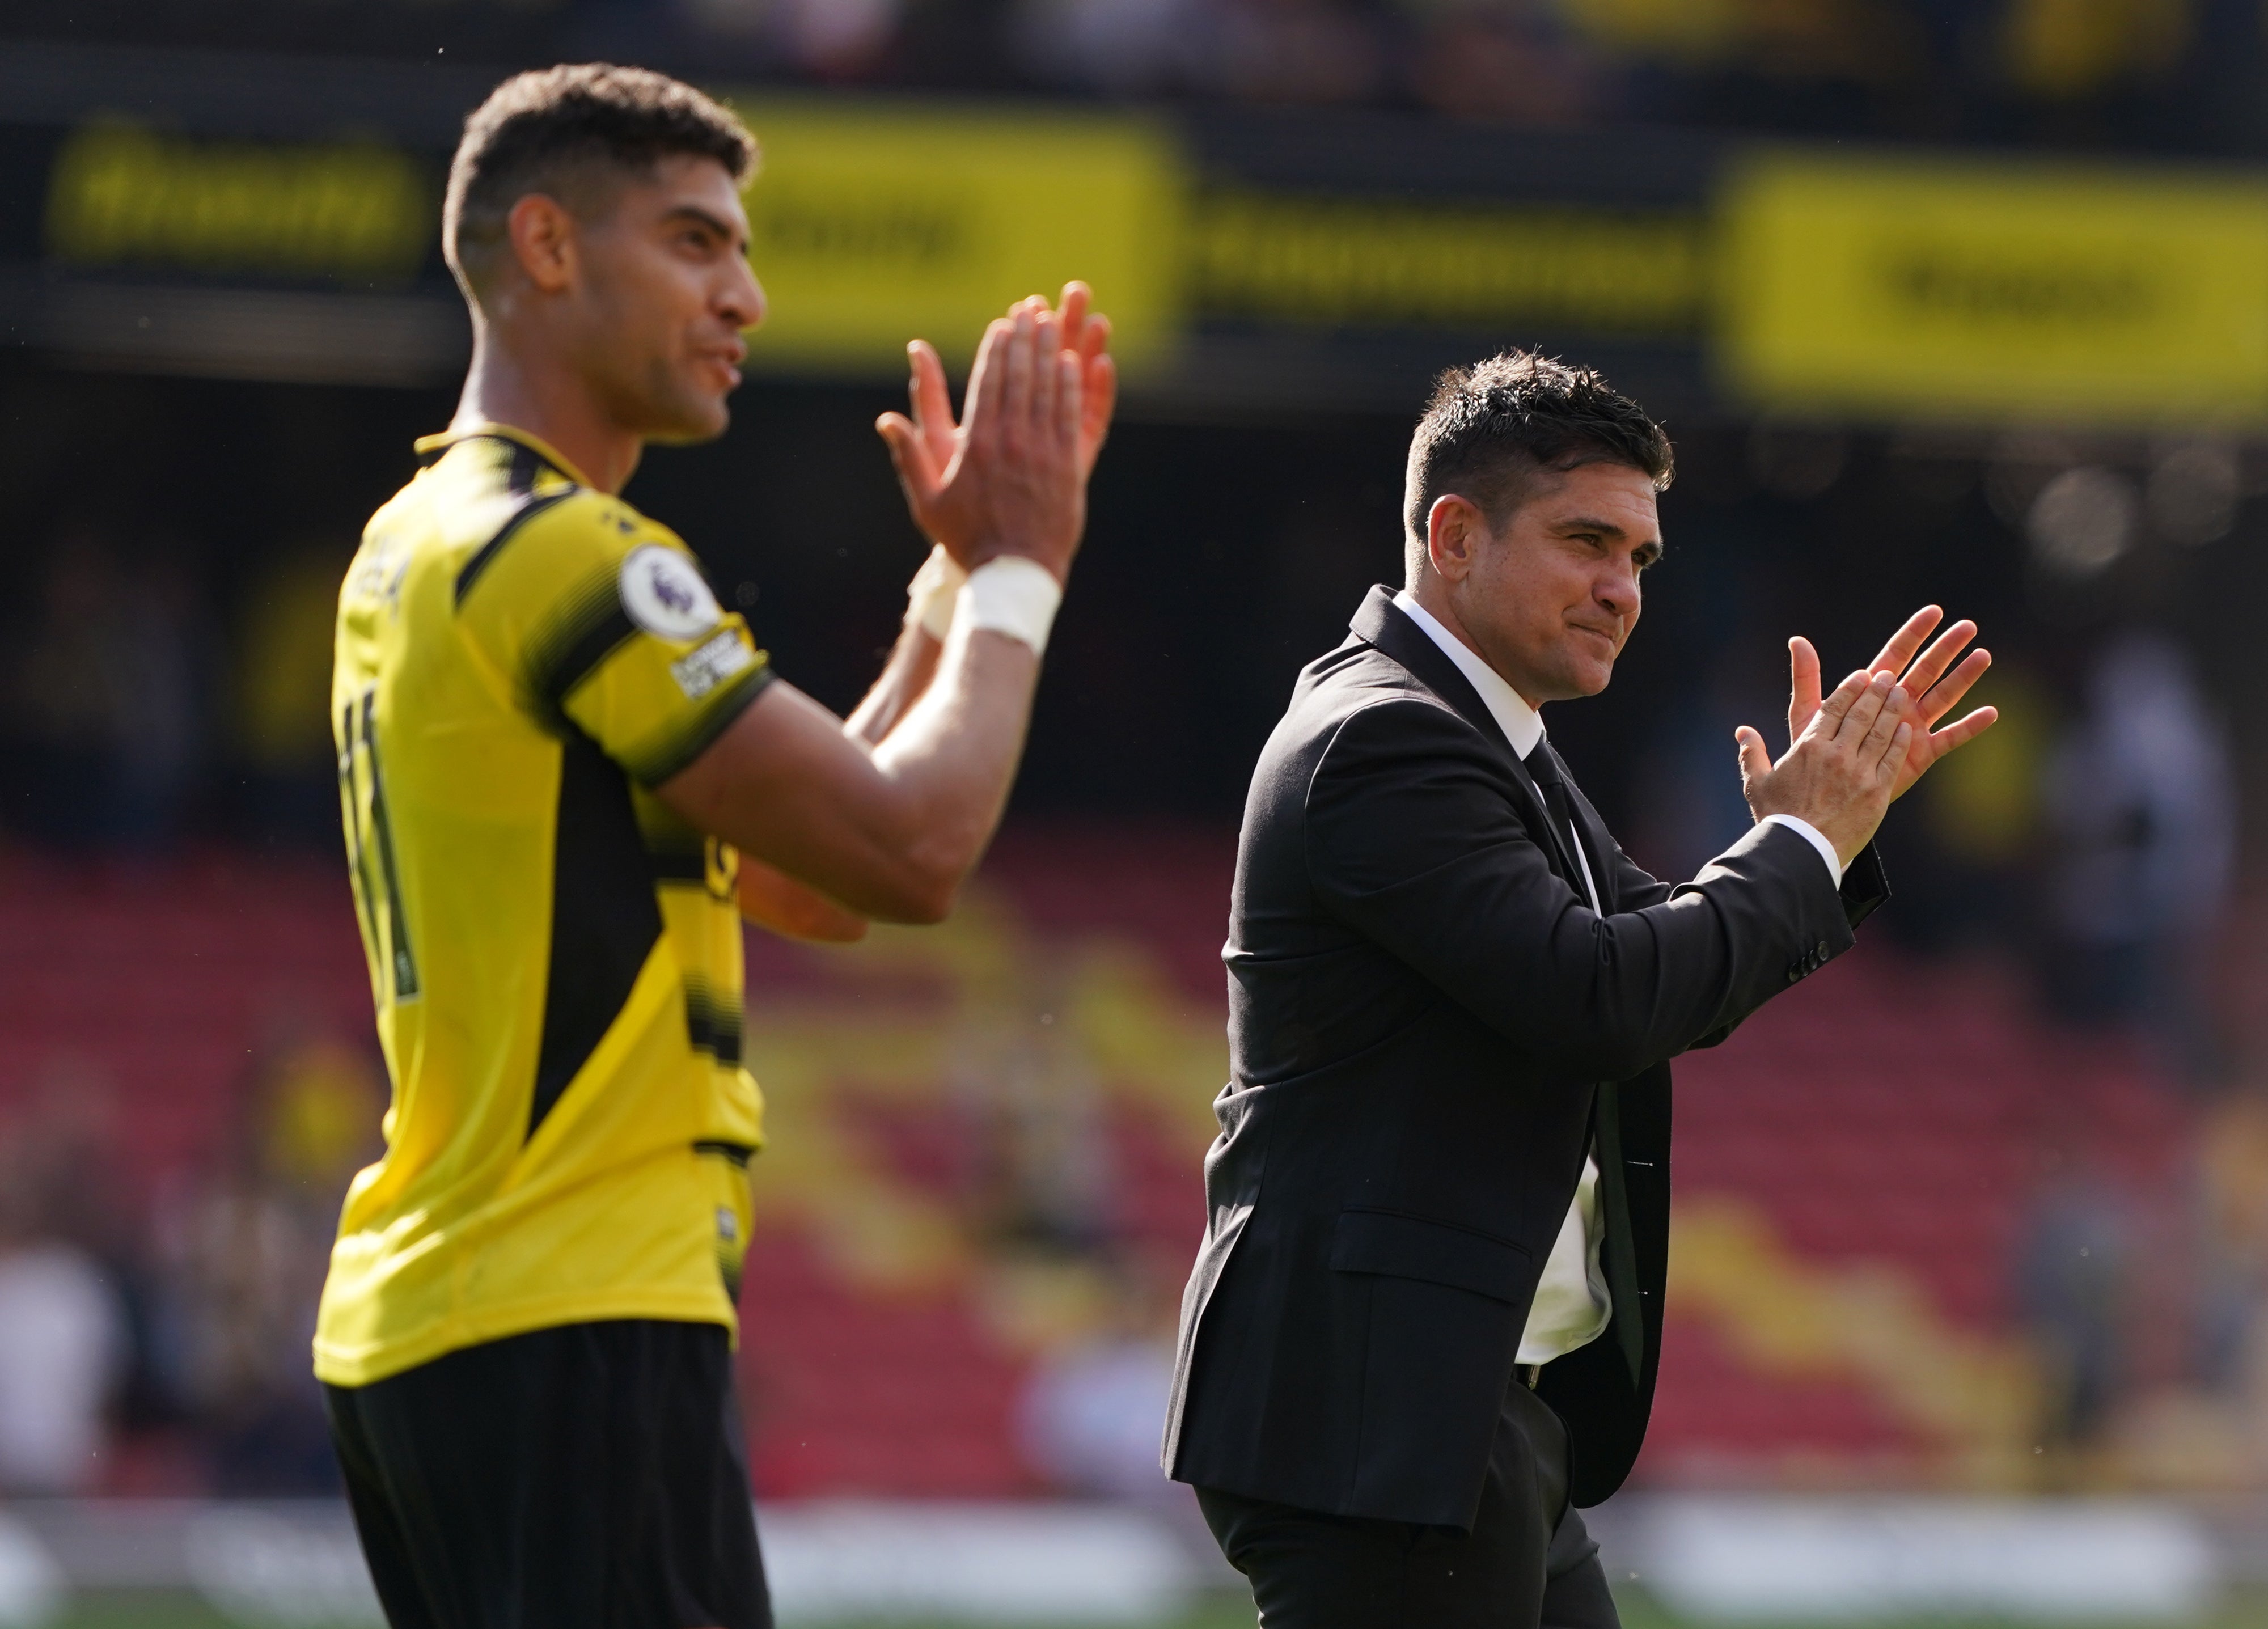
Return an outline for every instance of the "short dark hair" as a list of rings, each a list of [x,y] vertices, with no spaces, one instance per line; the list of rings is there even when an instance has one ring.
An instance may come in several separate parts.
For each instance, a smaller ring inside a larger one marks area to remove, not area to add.
[[[1657,490],[1667,489],[1674,475],[1674,453],[1666,433],[1636,402],[1615,391],[1597,371],[1518,350],[1508,350],[1477,363],[1443,372],[1411,439],[1405,487],[1405,566],[1411,581],[1425,555],[1429,512],[1436,499],[1451,491],[1471,499],[1496,523],[1517,508],[1539,470],[1564,471],[1596,461],[1624,464],[1646,474]]]
[[[595,62],[526,71],[505,80],[469,115],[451,166],[443,214],[443,244],[449,264],[469,287],[467,257],[477,262],[502,241],[509,212],[519,199],[535,190],[551,193],[571,205],[589,202],[589,171],[595,166],[648,173],[661,158],[683,154],[713,158],[740,182],[755,166],[757,144],[734,113],[687,84],[651,70]]]

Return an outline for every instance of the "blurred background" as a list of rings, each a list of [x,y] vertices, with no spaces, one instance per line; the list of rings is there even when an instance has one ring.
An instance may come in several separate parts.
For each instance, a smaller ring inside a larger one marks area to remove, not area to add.
[[[1199,1169],[1226,1063],[1219,946],[1244,778],[1300,664],[1336,643],[1367,584],[1398,578],[1402,459],[1431,374],[1512,343],[1595,364],[1668,422],[1679,454],[1648,615],[1609,695],[1553,711],[1554,741],[1640,861],[1682,877],[1745,828],[1730,730],[1783,715],[1786,636],[1807,632],[1840,672],[1924,600],[1983,623],[2002,724],[1895,809],[1882,840],[1896,896],[1849,958],[1681,1069],[1672,1316],[1653,1434],[1631,1488],[1598,1514],[1631,1624],[1984,1616],[2043,1622],[2268,1623],[2268,7],[2230,0],[9,0],[0,24],[0,1624],[370,1623],[307,1362],[314,1298],[345,1180],[373,1154],[385,1093],[343,865],[325,706],[334,600],[362,523],[450,414],[468,330],[438,253],[441,178],[463,114],[515,68],[600,55],[675,71],[735,100],[765,144],[752,256],[774,304],[724,440],[650,455],[629,496],[688,538],[795,683],[846,710],[876,670],[921,553],[873,431],[917,331],[960,356],[1006,300],[1083,275],[1117,320],[1128,385],[1005,835],[952,924],[822,951],[750,934],[748,1053],[770,1103],[740,1352],[756,1484],[786,1620],[1249,1623],[1153,1456],[1176,1298],[1204,1221]]]

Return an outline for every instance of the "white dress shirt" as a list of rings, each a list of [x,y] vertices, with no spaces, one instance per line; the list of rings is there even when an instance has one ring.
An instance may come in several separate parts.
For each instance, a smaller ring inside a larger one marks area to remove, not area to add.
[[[1611,1300],[1601,1265],[1602,1237],[1597,1192],[1600,1171],[1587,1151],[1575,1197],[1545,1263],[1515,1360],[1521,1364],[1545,1364],[1581,1347],[1602,1334],[1612,1316]],[[1517,755],[1526,759],[1545,737],[1541,714],[1506,680],[1422,607],[1406,589],[1396,594],[1394,603],[1437,645],[1473,686]],[[1765,821],[1788,826],[1820,852],[1838,888],[1844,869],[1830,843],[1809,823],[1790,815],[1772,814]],[[1579,831],[1571,825],[1568,837],[1583,872],[1585,887],[1594,913],[1604,914],[1587,850]]]

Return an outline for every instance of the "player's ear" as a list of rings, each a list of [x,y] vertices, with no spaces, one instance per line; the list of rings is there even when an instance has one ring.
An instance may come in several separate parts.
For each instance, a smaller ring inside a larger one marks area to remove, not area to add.
[[[1447,582],[1461,582],[1471,569],[1473,554],[1482,539],[1483,516],[1472,501],[1454,494],[1445,494],[1436,498],[1428,512],[1427,557],[1434,571]]]
[[[517,200],[506,217],[506,237],[513,258],[528,281],[541,292],[556,293],[563,290],[573,275],[576,248],[573,216],[560,202],[542,193],[530,193]]]

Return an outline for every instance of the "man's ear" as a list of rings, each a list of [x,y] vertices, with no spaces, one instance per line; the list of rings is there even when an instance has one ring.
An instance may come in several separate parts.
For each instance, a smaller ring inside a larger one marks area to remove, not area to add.
[[[1486,534],[1486,521],[1477,506],[1466,498],[1453,493],[1436,498],[1428,512],[1427,557],[1435,572],[1447,583],[1460,583],[1471,571],[1476,551]]]
[[[574,217],[560,202],[544,194],[532,193],[520,197],[512,206],[506,218],[507,239],[513,259],[530,284],[541,293],[557,293],[565,288],[574,275],[578,248]]]

